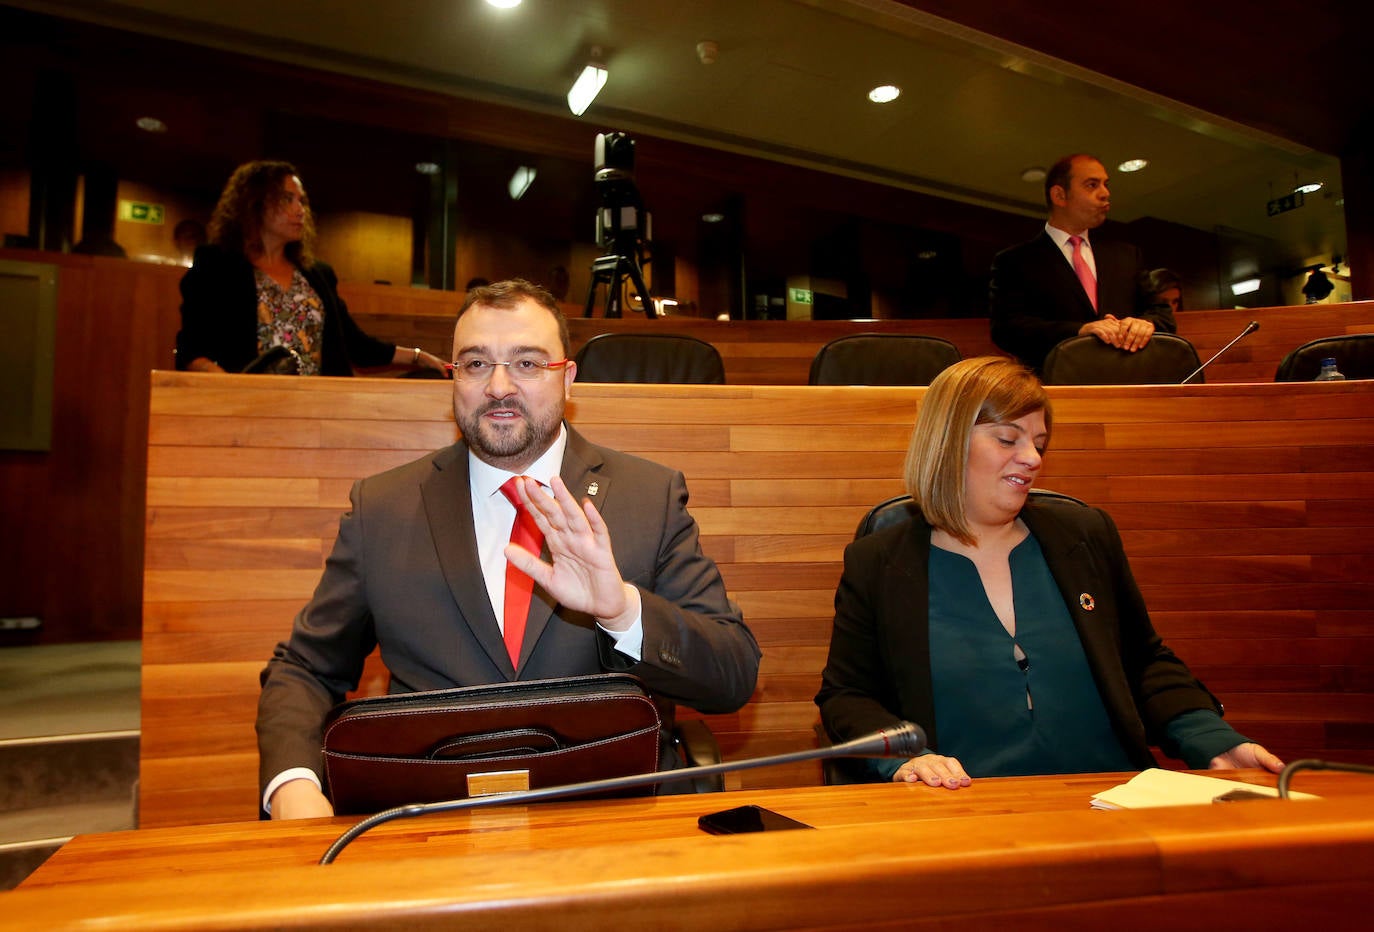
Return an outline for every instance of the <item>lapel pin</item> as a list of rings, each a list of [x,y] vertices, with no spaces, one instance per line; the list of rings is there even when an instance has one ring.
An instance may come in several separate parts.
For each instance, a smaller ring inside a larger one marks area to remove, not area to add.
[[[595,481],[588,485],[586,492],[590,496],[596,496],[599,491],[599,484]]]
[[[1079,595],[1079,603],[1083,610],[1090,612],[1095,609],[1095,601],[1092,595],[1086,592]]]

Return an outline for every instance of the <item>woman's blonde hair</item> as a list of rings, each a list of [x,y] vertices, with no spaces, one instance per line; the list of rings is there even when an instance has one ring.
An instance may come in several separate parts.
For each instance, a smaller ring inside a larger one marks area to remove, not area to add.
[[[1007,423],[1043,409],[1047,440],[1053,419],[1048,395],[1035,374],[1019,363],[1004,357],[987,356],[965,359],[941,372],[931,383],[921,403],[906,459],[903,475],[907,490],[920,508],[927,522],[967,545],[975,542],[966,519],[964,504],[966,467],[972,430],[977,424]]]

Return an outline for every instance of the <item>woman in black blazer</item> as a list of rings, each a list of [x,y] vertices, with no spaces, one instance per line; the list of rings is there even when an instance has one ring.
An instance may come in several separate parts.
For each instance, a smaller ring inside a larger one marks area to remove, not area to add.
[[[241,165],[231,176],[216,207],[209,228],[210,243],[197,249],[193,265],[182,279],[182,326],[177,338],[177,368],[210,372],[241,372],[269,349],[283,347],[299,374],[352,375],[354,366],[373,367],[392,365],[424,366],[445,373],[444,361],[416,347],[400,347],[370,337],[355,324],[337,293],[337,280],[331,268],[312,256],[315,233],[309,204],[296,169],[289,162],[257,161]]]
[[[831,739],[844,741],[907,720],[926,729],[930,751],[914,759],[868,763],[865,779],[917,782],[954,789],[969,784],[970,777],[1129,770],[1154,766],[1151,743],[1195,768],[1261,767],[1277,772],[1283,762],[1224,723],[1219,704],[1155,633],[1113,521],[1105,512],[1070,501],[1027,501],[1050,437],[1052,413],[1045,389],[1027,368],[1003,357],[962,360],[935,378],[922,401],[904,470],[907,487],[919,510],[914,519],[861,538],[847,547],[827,665],[816,701]]]

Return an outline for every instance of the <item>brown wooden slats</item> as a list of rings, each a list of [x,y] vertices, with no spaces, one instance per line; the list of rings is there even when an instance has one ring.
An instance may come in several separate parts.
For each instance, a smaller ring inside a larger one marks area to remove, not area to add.
[[[1159,630],[1216,690],[1240,729],[1286,756],[1374,757],[1374,471],[1367,455],[1374,439],[1374,384],[1054,388],[1055,429],[1041,484],[1107,507],[1118,524]],[[314,586],[354,479],[441,447],[455,436],[448,385],[427,381],[274,379],[155,374],[148,469],[146,530],[143,820],[148,826],[251,818],[256,806],[252,724],[259,671]],[[899,474],[923,389],[574,385],[570,418],[591,438],[683,469],[704,541],[765,652],[754,700],[732,715],[706,717],[728,759],[809,747],[817,717],[812,701],[825,658],[842,551],[867,507],[902,490]],[[733,775],[733,788],[818,782],[819,766],[798,765]],[[373,660],[362,690],[379,689],[381,673]]]

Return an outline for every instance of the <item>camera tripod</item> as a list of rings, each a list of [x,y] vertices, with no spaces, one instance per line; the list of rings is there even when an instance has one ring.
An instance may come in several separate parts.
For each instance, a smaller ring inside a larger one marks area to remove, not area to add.
[[[594,260],[591,267],[592,275],[585,306],[584,317],[592,317],[598,287],[603,284],[608,287],[604,316],[609,319],[622,317],[621,296],[625,280],[628,278],[640,298],[646,317],[651,319],[657,317],[657,312],[645,283],[638,263],[633,256],[623,254],[603,255]]]
[[[654,300],[649,295],[649,290],[644,285],[644,277],[639,270],[639,265],[632,256],[619,256],[603,256],[592,262],[592,282],[587,291],[587,308],[582,316],[588,319],[596,305],[596,288],[606,285],[606,318],[617,318],[622,314],[620,297],[625,285],[625,279],[629,279],[644,306],[644,317],[657,319],[658,313],[654,308]]]

